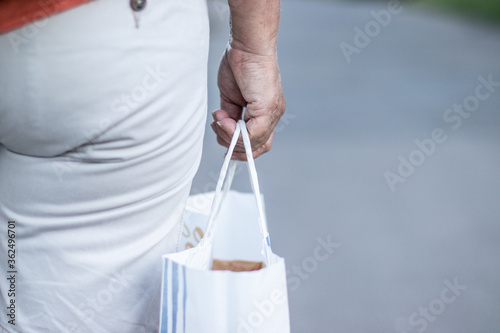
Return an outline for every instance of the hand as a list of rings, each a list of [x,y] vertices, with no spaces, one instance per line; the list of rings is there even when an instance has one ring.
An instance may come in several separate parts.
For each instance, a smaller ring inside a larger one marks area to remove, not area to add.
[[[218,85],[220,90],[221,110],[216,110],[213,114],[214,121],[211,126],[217,136],[218,144],[228,147],[236,127],[236,123],[242,116],[243,108],[245,108],[244,116],[252,146],[254,159],[270,150],[274,134],[274,128],[285,111],[286,105],[282,90],[280,73],[275,52],[268,54],[258,54],[231,47],[229,44],[221,60],[218,76]],[[241,136],[233,154],[232,159],[247,160]]]

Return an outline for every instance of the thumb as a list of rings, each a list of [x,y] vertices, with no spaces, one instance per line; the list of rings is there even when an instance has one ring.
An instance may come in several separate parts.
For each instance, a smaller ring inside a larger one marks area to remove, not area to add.
[[[231,118],[228,117],[217,121],[217,126],[218,124],[219,128],[223,130],[226,135],[231,139],[237,126],[237,124],[235,120]]]
[[[212,114],[214,121],[211,125],[212,129],[216,134],[218,143],[224,146],[228,147],[232,139],[234,132],[236,128],[236,121],[230,117],[226,111],[222,110],[215,110]]]

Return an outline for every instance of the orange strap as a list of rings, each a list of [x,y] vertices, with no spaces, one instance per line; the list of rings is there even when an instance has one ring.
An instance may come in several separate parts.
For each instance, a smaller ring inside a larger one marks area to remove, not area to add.
[[[0,0],[0,34],[20,27],[49,16],[63,11],[84,3],[91,1],[92,0]]]

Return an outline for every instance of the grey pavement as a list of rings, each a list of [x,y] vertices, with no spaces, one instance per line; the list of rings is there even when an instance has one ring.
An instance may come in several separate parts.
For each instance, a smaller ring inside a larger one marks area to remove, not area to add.
[[[289,296],[292,332],[373,333],[439,333],[499,333],[500,326],[500,85],[485,81],[500,82],[500,27],[406,6],[377,25],[371,11],[389,10],[387,2],[285,1],[283,5],[279,47],[279,58],[288,105],[287,115],[279,125],[273,149],[256,161],[264,194],[274,251],[285,258],[289,271]],[[227,41],[227,10],[219,0],[211,0],[209,4],[212,14],[212,37],[209,85],[209,109],[218,108],[218,92],[215,84],[218,59]],[[208,125],[203,160],[193,185],[193,193],[211,190],[224,155]],[[339,45],[344,42],[357,48],[349,64]],[[240,175],[235,182],[235,189],[250,190],[247,178]],[[316,248],[329,239],[336,244],[329,253]],[[355,39],[358,26],[367,36]]]

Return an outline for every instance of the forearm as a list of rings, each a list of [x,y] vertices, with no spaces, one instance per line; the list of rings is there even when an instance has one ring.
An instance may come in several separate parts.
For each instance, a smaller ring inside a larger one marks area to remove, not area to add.
[[[228,0],[231,16],[231,37],[230,41],[231,47],[240,50],[261,55],[274,55],[276,52],[276,46],[280,14],[280,0]]]

